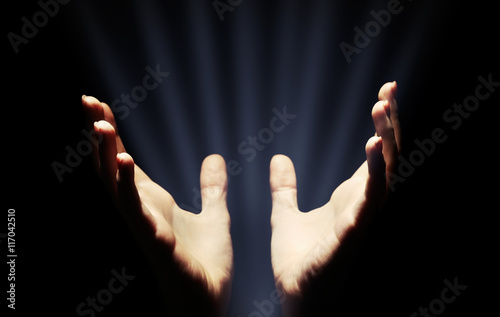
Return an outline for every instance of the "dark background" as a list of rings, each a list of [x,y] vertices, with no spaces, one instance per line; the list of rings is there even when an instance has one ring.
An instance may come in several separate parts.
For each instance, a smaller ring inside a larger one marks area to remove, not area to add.
[[[447,1],[400,1],[403,8],[348,64],[338,45],[343,41],[353,45],[354,29],[374,20],[369,11],[385,9],[387,1],[243,1],[220,20],[210,1],[74,1],[59,6],[59,10],[16,55],[7,37],[8,32],[21,33],[23,15],[30,19],[41,8],[35,0],[4,4],[3,158],[7,176],[3,196],[6,233],[7,208],[16,208],[16,313],[32,311],[53,316],[75,316],[78,304],[107,286],[113,269],[137,276],[98,316],[114,316],[135,313],[146,316],[158,315],[159,299],[155,283],[147,263],[101,185],[88,156],[59,182],[51,166],[54,161],[64,163],[68,145],[74,149],[83,138],[84,118],[79,99],[82,94],[92,95],[110,103],[142,81],[147,66],[161,65],[160,69],[171,74],[118,124],[128,151],[151,177],[171,193],[179,204],[195,208],[194,197],[202,159],[213,152],[240,163],[244,172],[230,179],[228,203],[232,220],[232,233],[235,255],[235,276],[228,316],[249,316],[256,309],[253,302],[268,299],[274,285],[270,262],[270,202],[268,166],[271,156],[280,152],[293,158],[297,172],[300,209],[306,211],[324,205],[335,187],[350,176],[364,159],[364,143],[373,133],[370,112],[382,83],[397,80],[406,158],[416,149],[414,140],[428,138],[436,127],[443,128],[448,137],[398,188],[378,218],[374,222],[350,274],[340,302],[345,316],[407,316],[441,295],[445,279],[469,286],[453,303],[447,305],[442,316],[482,316],[496,308],[498,268],[494,263],[498,237],[496,226],[498,179],[498,153],[494,131],[500,91],[494,93],[455,131],[441,118],[444,112],[474,93],[480,75],[500,82],[497,15],[494,3]],[[284,106],[297,117],[250,162],[237,149],[239,144],[269,125],[273,107],[281,111]],[[1,239],[2,254],[6,254],[6,239]],[[2,277],[2,289],[6,291],[8,282]],[[282,316],[278,306],[272,316]],[[2,310],[9,303],[2,299]]]

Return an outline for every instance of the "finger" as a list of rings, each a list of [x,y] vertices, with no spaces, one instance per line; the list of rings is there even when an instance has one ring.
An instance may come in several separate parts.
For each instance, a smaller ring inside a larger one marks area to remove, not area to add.
[[[389,82],[383,85],[380,90],[378,96],[379,100],[385,100],[389,101],[390,111],[390,119],[394,128],[394,132],[397,146],[399,151],[401,151],[401,130],[399,118],[398,105],[396,100],[397,92],[397,85],[396,81],[392,82]]]
[[[88,128],[93,128],[93,124],[95,121],[99,121],[104,119],[104,111],[101,102],[97,99],[95,97],[82,95],[82,104],[87,120],[86,119]]]
[[[98,149],[98,145],[102,140],[101,136],[96,133],[94,129],[94,122],[99,121],[104,119],[104,113],[103,108],[100,102],[96,98],[88,96],[82,95],[82,104],[86,119],[86,128],[88,133],[91,137],[92,149],[91,156],[92,154],[92,160],[96,171],[99,173],[100,167],[100,163]]]
[[[126,151],[123,144],[119,134],[115,118],[113,113],[110,107],[105,103],[101,103],[103,109],[104,119],[105,120],[111,124],[115,130],[117,149],[119,153],[124,152]]]
[[[102,120],[94,123],[94,128],[98,135],[102,136],[102,140],[99,147],[100,175],[105,186],[112,194],[114,199],[116,199],[116,179],[117,165],[116,160],[117,152],[115,135],[115,131],[111,124],[106,121]]]
[[[273,214],[282,210],[298,210],[297,195],[297,186],[295,170],[291,159],[284,155],[275,155],[272,159],[270,165],[270,183],[273,208]]]
[[[135,169],[136,167],[132,157],[127,153],[123,152],[116,155],[117,173],[117,192],[118,208],[128,223],[134,233],[138,234],[142,239],[146,236],[150,236],[154,237],[155,233],[154,223],[151,214],[143,210],[140,197],[135,182]]]
[[[385,179],[384,175],[385,169],[385,164],[383,155],[382,151],[383,145],[382,137],[375,136],[370,138],[367,142],[365,147],[368,169],[368,176],[366,186],[365,195],[368,200],[376,204],[380,203],[384,195],[385,189]]]
[[[208,210],[213,211],[227,211],[226,201],[227,193],[227,174],[225,161],[222,156],[213,154],[205,158],[202,164],[200,175],[200,181],[202,205],[202,211]]]
[[[122,189],[124,189],[129,192],[135,188],[134,175],[135,164],[132,157],[127,153],[123,152],[118,154],[116,159],[117,163],[117,171],[118,169],[117,178],[117,185]]]
[[[397,160],[398,151],[394,134],[394,129],[391,121],[389,118],[390,114],[389,103],[386,99],[385,101],[380,101],[375,104],[372,110],[372,117],[377,135],[381,137],[382,139],[383,146],[382,150],[386,167],[386,172],[394,172],[395,167]]]

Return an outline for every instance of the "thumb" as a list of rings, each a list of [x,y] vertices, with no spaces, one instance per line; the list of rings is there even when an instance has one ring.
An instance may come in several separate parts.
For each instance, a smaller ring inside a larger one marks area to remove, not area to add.
[[[213,154],[205,158],[202,164],[200,176],[200,182],[202,205],[202,211],[209,209],[210,210],[227,210],[226,200],[227,194],[227,174],[225,161],[221,155]]]
[[[284,155],[275,155],[272,159],[270,165],[270,183],[273,208],[273,213],[283,210],[298,210],[297,195],[297,186],[295,169],[291,159]]]

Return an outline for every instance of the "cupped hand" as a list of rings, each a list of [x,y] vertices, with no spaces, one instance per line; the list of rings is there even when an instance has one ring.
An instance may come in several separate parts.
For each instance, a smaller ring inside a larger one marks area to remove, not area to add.
[[[226,203],[227,187],[227,179],[225,161],[220,155],[209,155],[202,163],[200,179],[202,202],[202,212],[196,214],[183,210],[178,206],[171,195],[148,177],[134,162],[132,158],[126,151],[119,135],[113,114],[109,106],[92,97],[83,96],[82,102],[86,115],[88,129],[94,129],[96,138],[93,143],[93,150],[92,154],[95,167],[114,203],[127,223],[150,262],[155,273],[165,301],[167,311],[176,316],[192,315],[215,316],[223,315],[228,303],[233,273],[233,253],[230,232],[230,219]]]
[[[342,266],[351,260],[353,249],[370,220],[383,203],[389,192],[387,175],[394,172],[400,145],[400,129],[397,104],[395,98],[397,88],[396,82],[384,84],[379,93],[379,100],[372,109],[372,114],[376,135],[369,139],[366,145],[366,160],[351,177],[340,185],[333,193],[330,200],[324,206],[308,212],[302,212],[298,209],[296,178],[293,162],[283,154],[273,157],[270,166],[270,182],[272,197],[272,214],[271,218],[272,232],[271,250],[273,271],[277,288],[283,290],[287,298],[282,308],[286,316],[304,316],[306,309],[309,316],[315,316],[310,311],[323,299],[321,294],[332,294],[327,290],[339,287],[341,283],[338,275],[344,274]]]

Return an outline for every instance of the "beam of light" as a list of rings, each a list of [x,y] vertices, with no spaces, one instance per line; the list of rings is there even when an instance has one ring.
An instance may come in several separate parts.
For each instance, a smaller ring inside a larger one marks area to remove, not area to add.
[[[188,201],[190,192],[179,198],[178,192],[192,188],[198,177],[199,162],[196,155],[196,133],[189,121],[189,99],[187,95],[182,93],[185,89],[185,82],[168,78],[164,84],[156,90],[154,100],[148,99],[148,105],[147,118],[140,120],[136,118],[131,118],[122,124],[128,124],[133,121],[149,130],[148,136],[142,136],[135,134],[136,130],[132,130],[135,138],[132,142],[140,145],[144,138],[154,139],[153,145],[156,149],[157,155],[160,159],[154,162],[149,158],[144,158],[143,162],[146,166],[146,171],[152,173],[154,178],[160,185],[173,191],[179,201]],[[179,63],[175,62],[183,53],[173,47],[172,39],[175,32],[165,17],[163,8],[156,1],[137,1],[135,7],[143,44],[137,48],[142,52],[151,63],[159,63],[165,71],[170,72],[172,78],[178,77],[184,71]],[[139,152],[151,153],[151,147],[139,146]],[[192,167],[198,165],[198,169]]]
[[[270,198],[268,181],[269,159],[273,154],[282,153],[291,157],[295,164],[299,185],[299,202],[301,209],[308,210],[324,204],[336,186],[352,174],[365,159],[364,144],[374,131],[370,116],[371,108],[377,99],[376,91],[385,80],[397,80],[400,84],[400,97],[407,88],[400,82],[411,83],[412,72],[417,68],[418,50],[431,30],[415,23],[405,40],[399,43],[390,43],[383,32],[359,55],[354,56],[351,64],[346,63],[338,47],[340,41],[352,35],[352,27],[342,31],[337,28],[343,13],[333,4],[325,2],[311,6],[306,14],[287,4],[276,8],[272,20],[259,20],[255,4],[245,1],[226,17],[222,26],[209,1],[203,5],[187,0],[180,11],[171,12],[159,1],[146,0],[134,2],[131,20],[113,20],[120,24],[136,24],[137,34],[130,36],[126,45],[116,36],[120,25],[109,31],[98,12],[100,5],[78,1],[79,19],[83,25],[88,48],[84,56],[95,62],[96,85],[103,87],[109,99],[118,97],[140,82],[142,75],[135,70],[158,64],[172,74],[155,90],[150,92],[146,100],[125,119],[118,123],[133,156],[155,180],[178,200],[192,206],[193,195],[192,188],[198,186],[200,162],[205,156],[212,153],[220,153],[228,160],[233,159],[240,162],[245,171],[232,179],[229,204],[233,225],[237,271],[229,316],[251,311],[253,299],[265,299],[274,285],[270,276],[269,235]],[[283,105],[298,117],[250,162],[238,149],[239,144],[269,125],[273,108],[282,109]],[[393,25],[401,17],[393,17]],[[380,60],[387,62],[382,66],[378,64]]]

